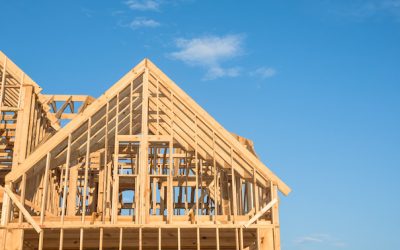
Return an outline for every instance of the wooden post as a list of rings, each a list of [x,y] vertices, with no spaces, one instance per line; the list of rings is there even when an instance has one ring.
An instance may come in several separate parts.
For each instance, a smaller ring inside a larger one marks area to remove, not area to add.
[[[273,196],[273,200],[277,200],[277,202],[273,205],[272,210],[272,222],[274,226],[273,230],[274,242],[274,250],[280,250],[280,234],[279,215],[279,211],[278,207],[279,205],[278,189],[276,185],[271,185],[272,192]]]
[[[159,227],[158,230],[158,250],[161,250],[162,248],[162,240],[161,227]]]
[[[178,250],[181,250],[181,232],[180,227],[177,228],[178,234]]]
[[[25,75],[26,74],[22,72],[21,77],[19,92],[18,102],[17,107],[19,109],[21,109],[21,105],[23,96],[22,92],[24,84]]]
[[[69,168],[70,164],[71,146],[71,134],[69,134],[68,137],[67,149],[67,153],[65,167],[64,184],[63,191],[63,195],[61,209],[61,224],[64,224],[64,219],[66,211],[67,189],[67,184],[69,181]],[[63,248],[64,233],[64,229],[62,228],[61,227],[60,231],[59,250],[62,250]]]
[[[236,250],[239,250],[239,237],[238,228],[233,229],[235,230],[235,244]]]
[[[260,248],[258,249],[265,250],[269,250],[274,249],[273,238],[273,230],[270,228],[260,228],[259,231],[259,238],[261,238],[260,243]]]
[[[167,223],[171,223],[172,221],[172,217],[174,213],[173,203],[174,201],[174,192],[172,184],[173,180],[172,174],[173,170],[173,141],[170,141],[169,144],[169,169],[168,182],[167,201],[167,211],[168,209],[167,218]]]
[[[99,244],[99,250],[102,250],[103,248],[103,243],[104,229],[102,226],[100,229]]]
[[[139,227],[139,250],[142,250],[142,236],[143,238],[142,233],[142,227]]]
[[[6,75],[7,73],[6,69],[7,67],[7,60],[8,58],[4,55],[3,72],[1,81],[0,98],[0,106],[1,108],[3,106],[3,102],[5,90]]]
[[[49,180],[49,173],[51,157],[51,153],[49,151],[47,154],[45,171],[44,176],[44,191],[42,195],[41,205],[40,220],[40,224],[42,225],[44,223],[46,206],[47,200],[48,186]],[[41,250],[43,249],[44,231],[41,231],[39,234],[39,250]]]
[[[149,218],[147,203],[149,195],[149,192],[146,192],[148,179],[147,167],[148,165],[148,114],[149,92],[148,86],[149,84],[148,79],[149,73],[148,68],[146,68],[143,76],[142,97],[142,109],[141,132],[142,136],[140,144],[140,149],[141,155],[140,159],[139,184],[139,211],[141,216],[139,218],[141,224],[144,224]]]
[[[78,177],[79,169],[80,166],[78,162],[74,162],[76,163],[70,168],[70,176],[68,185],[67,202],[67,210],[66,214],[69,216],[75,216],[76,212],[76,202],[77,196],[76,198],[77,190],[77,181]]]
[[[51,158],[51,153],[49,152],[48,151],[46,159],[46,163],[44,177],[44,185],[42,198],[41,203],[40,222],[41,226],[44,223],[46,206],[47,200],[48,191],[49,177],[50,166]]]
[[[132,101],[133,95],[133,82],[131,82],[130,85],[129,103],[129,135],[132,135],[133,131],[132,128],[133,130],[133,99]]]
[[[63,190],[63,196],[61,208],[62,209],[61,214],[61,223],[64,224],[64,220],[66,209],[66,205],[67,187],[67,183],[69,180],[69,169],[70,165],[71,147],[71,134],[69,134],[68,138],[67,149],[67,153],[65,167],[64,185]]]
[[[118,210],[119,196],[119,172],[118,174],[119,166],[119,143],[118,139],[119,121],[119,92],[116,97],[116,104],[115,125],[114,138],[115,142],[114,145],[114,149],[113,180],[113,186],[112,207],[112,223],[117,223]]]
[[[253,166],[253,193],[254,199],[253,197],[254,205],[254,214],[256,214],[258,212],[259,208],[259,189],[257,185],[257,181],[256,176],[257,173],[255,168]]]
[[[83,246],[84,236],[84,229],[82,228],[80,228],[80,248],[78,249],[83,250]]]
[[[123,229],[121,226],[120,230],[119,239],[119,250],[122,250],[123,248]]]
[[[21,204],[23,208],[25,205],[25,201],[26,185],[26,180],[27,176],[25,172],[22,176],[21,185],[20,187],[21,191]],[[22,223],[23,221],[23,217],[22,210],[20,210],[19,213],[19,223]]]
[[[195,217],[196,225],[198,222],[199,204],[199,196],[198,192],[199,182],[198,172],[199,174],[198,163],[198,153],[197,128],[197,116],[194,117],[195,129],[194,127],[195,133],[194,135],[195,139],[195,179],[196,183],[195,190],[196,208]],[[198,244],[200,244],[199,239],[198,240]],[[193,190],[192,191],[193,193]]]
[[[21,193],[21,204],[24,209],[25,206],[25,202],[26,184],[26,180],[27,176],[25,172],[22,176],[21,185],[20,183]],[[24,236],[24,230],[21,230],[20,244],[19,243],[20,250],[22,250],[23,246]],[[23,212],[20,208],[19,215],[19,223],[21,224],[23,221]]]
[[[216,162],[215,143],[215,133],[213,130],[213,156],[214,182],[214,224],[218,223],[217,222],[218,210],[218,187],[219,189],[218,181],[217,176],[218,178],[218,174]]]
[[[34,87],[30,85],[27,85],[22,88],[22,93],[19,94],[23,97],[23,102],[21,103],[22,109],[19,109],[17,115],[17,124],[13,154],[13,161],[12,165],[14,169],[19,163],[23,162],[27,155],[27,149],[29,129],[30,119],[32,110],[31,109],[33,99],[34,91]]]
[[[86,149],[85,166],[84,181],[84,185],[82,197],[82,215],[81,220],[83,224],[85,222],[86,210],[86,201],[88,197],[88,186],[87,188],[88,182],[88,176],[90,165],[90,151],[91,131],[91,116],[90,118],[89,116],[87,128],[88,126],[87,132]],[[81,230],[82,235],[83,234],[83,230]]]
[[[235,176],[235,172],[233,164],[233,150],[232,147],[230,151],[231,165],[231,179],[232,199],[232,204],[233,204],[232,208],[233,212],[233,220],[234,224],[236,222],[237,208],[237,203],[236,198],[237,196],[236,191]]]
[[[240,244],[240,250],[243,250],[243,228],[240,228],[239,231],[240,238],[239,236]]]
[[[196,232],[197,238],[196,236],[197,240],[197,250],[200,250],[201,248],[200,233],[200,229],[197,225]]]
[[[108,173],[108,138],[109,134],[108,136],[109,110],[109,101],[107,101],[106,108],[106,121],[105,125],[104,154],[104,169],[103,171],[104,175],[103,182],[104,180],[103,187],[103,194],[102,215],[102,222],[104,225],[105,221],[106,215],[108,209],[106,208],[107,200],[108,195],[109,197],[108,185],[109,181],[111,177]]]
[[[216,250],[220,250],[220,245],[219,232],[219,228],[217,225],[216,230]]]

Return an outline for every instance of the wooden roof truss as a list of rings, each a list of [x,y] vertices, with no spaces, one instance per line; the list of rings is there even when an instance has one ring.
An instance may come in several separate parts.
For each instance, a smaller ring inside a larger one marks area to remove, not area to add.
[[[63,240],[69,230],[79,231],[79,242],[74,246],[84,248],[85,231],[89,236],[92,228],[98,229],[101,236],[97,244],[105,247],[104,230],[120,230],[109,234],[118,239],[119,245],[130,246],[129,240],[122,244],[124,232],[135,231],[138,238],[132,246],[145,247],[181,248],[188,239],[181,236],[180,229],[194,230],[193,235],[199,247],[201,233],[207,233],[210,228],[214,230],[212,245],[207,240],[203,244],[216,246],[259,249],[279,249],[278,190],[287,195],[291,189],[268,169],[256,156],[251,141],[228,132],[152,63],[146,58],[97,99],[80,96],[64,96],[44,95],[42,104],[46,113],[57,119],[72,119],[69,123],[57,130],[12,170],[5,178],[6,195],[3,202],[2,225],[9,228],[21,226],[35,230],[39,224],[38,236],[28,232],[29,244],[42,250],[44,241],[61,248],[72,245]],[[178,240],[173,243],[161,243],[162,234],[173,229],[172,235]],[[56,241],[45,230],[59,228],[59,237]],[[144,232],[156,230],[159,241],[155,241]],[[75,101],[83,103],[80,115],[76,115]],[[230,233],[234,233],[236,241],[224,240]],[[268,244],[259,237],[272,238]],[[55,102],[64,102],[57,106]]]

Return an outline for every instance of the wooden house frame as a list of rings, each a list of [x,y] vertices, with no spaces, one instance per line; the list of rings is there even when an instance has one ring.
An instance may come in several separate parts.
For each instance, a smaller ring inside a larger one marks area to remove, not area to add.
[[[251,141],[227,131],[148,59],[144,59],[97,99],[88,96],[66,95],[42,95],[40,87],[0,51],[0,109],[1,113],[0,172],[1,215],[0,234],[0,249],[223,249],[280,249],[280,231],[278,209],[278,190],[287,196],[291,189],[262,163],[256,155]],[[70,120],[65,126],[61,126],[64,119]]]

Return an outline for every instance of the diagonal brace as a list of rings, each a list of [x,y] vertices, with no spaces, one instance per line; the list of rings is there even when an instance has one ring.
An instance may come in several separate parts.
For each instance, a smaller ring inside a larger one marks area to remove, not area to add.
[[[9,187],[5,186],[6,187],[1,187],[0,185],[0,188],[4,189],[4,190],[17,207],[18,207],[26,219],[33,227],[37,233],[41,233],[42,231],[41,227],[39,226],[29,213],[18,199],[16,196]]]
[[[259,218],[271,208],[278,200],[275,198],[270,202],[263,208],[252,217],[248,222],[243,225],[246,229],[247,228]]]

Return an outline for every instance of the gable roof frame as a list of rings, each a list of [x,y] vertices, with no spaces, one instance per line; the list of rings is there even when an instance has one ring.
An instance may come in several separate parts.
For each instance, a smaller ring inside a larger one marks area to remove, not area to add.
[[[46,153],[60,146],[59,144],[65,140],[72,133],[78,128],[87,122],[90,116],[92,116],[121,91],[125,89],[129,83],[146,71],[146,68],[153,74],[165,82],[173,93],[183,101],[192,111],[199,118],[224,140],[231,145],[232,149],[241,157],[249,162],[253,166],[255,166],[256,170],[262,177],[271,181],[275,184],[283,194],[288,195],[291,189],[265,165],[242,144],[230,133],[226,130],[212,117],[170,79],[148,59],[144,59],[118,81],[102,95],[97,99],[85,110],[59,131],[45,143],[38,148],[21,164],[10,172],[6,177],[6,182],[13,182],[19,179],[23,174],[27,172],[46,155]]]

